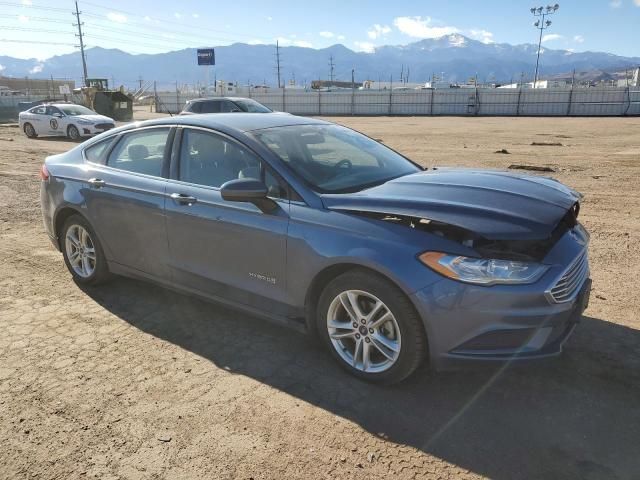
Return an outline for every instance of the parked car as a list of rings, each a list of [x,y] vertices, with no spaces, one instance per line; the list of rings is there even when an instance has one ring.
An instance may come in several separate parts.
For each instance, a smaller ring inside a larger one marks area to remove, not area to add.
[[[428,356],[433,366],[442,369],[464,361],[530,359],[559,354],[589,300],[588,234],[578,221],[580,194],[552,179],[504,172],[458,169],[425,169],[376,141],[347,128],[321,120],[292,116],[237,113],[166,118],[120,127],[88,141],[63,154],[47,158],[42,168],[41,201],[46,229],[78,284],[100,284],[112,273],[145,279],[229,305],[259,316],[317,334],[344,368],[365,380],[388,383],[404,380]]]
[[[252,99],[237,97],[220,97],[216,98],[201,98],[187,101],[185,106],[179,115],[185,115],[205,113],[224,113],[237,112],[260,113],[272,113],[271,109]]]
[[[35,138],[39,136],[65,136],[73,140],[77,140],[104,132],[115,127],[114,119],[98,114],[85,106],[68,103],[49,103],[35,106],[19,113],[19,125],[22,131],[30,138]]]

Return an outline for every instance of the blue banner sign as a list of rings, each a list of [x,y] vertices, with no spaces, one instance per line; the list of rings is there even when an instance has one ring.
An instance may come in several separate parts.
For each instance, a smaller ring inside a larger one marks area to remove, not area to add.
[[[206,49],[197,49],[197,55],[198,65],[215,65],[215,53],[213,48],[208,48]]]

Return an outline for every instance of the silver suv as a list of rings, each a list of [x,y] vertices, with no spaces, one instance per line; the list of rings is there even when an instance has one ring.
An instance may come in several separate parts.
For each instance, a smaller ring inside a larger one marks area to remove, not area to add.
[[[239,97],[220,97],[216,98],[201,98],[187,101],[185,107],[180,113],[180,115],[185,115],[207,113],[229,113],[236,112],[259,113],[272,113],[272,110],[256,101],[252,99]]]

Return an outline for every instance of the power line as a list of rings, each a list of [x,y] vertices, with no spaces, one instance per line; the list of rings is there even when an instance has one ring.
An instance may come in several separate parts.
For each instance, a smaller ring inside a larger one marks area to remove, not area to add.
[[[37,22],[56,23],[68,25],[68,21],[67,20],[47,18],[48,17],[40,17],[28,16],[29,22],[33,21]],[[15,19],[21,17],[18,15],[0,14],[0,18]]]
[[[36,6],[30,5],[29,8],[33,8],[42,10],[62,12],[66,13],[68,11],[66,8],[62,8],[43,6]],[[4,6],[21,7],[25,7],[25,4],[17,2],[0,2],[0,5]]]
[[[175,22],[161,19],[148,19],[154,23],[162,23],[171,27],[161,27],[164,32],[174,33],[182,38],[188,37],[204,44],[209,45],[212,41],[237,42],[239,37],[244,37],[255,39],[255,35],[233,32],[234,37],[222,36],[211,37],[211,32],[229,33],[225,31],[191,25],[188,29],[178,27]],[[113,22],[109,20],[106,16],[97,12],[93,12],[89,10],[83,9],[82,14],[83,18],[92,18],[100,21],[109,22],[108,28],[113,29],[126,30],[131,32],[140,33],[139,31],[132,29],[127,29],[113,26]],[[127,19],[127,25],[136,26],[147,31],[146,35],[152,35],[157,38],[157,28],[155,28],[146,21],[138,21]],[[68,12],[64,8],[60,8],[37,5],[30,5],[27,9],[36,11],[57,12]],[[115,9],[90,2],[81,2],[105,10],[123,13],[137,17],[141,15],[128,11]],[[57,19],[29,16],[29,20],[40,21],[48,21],[54,23],[66,23],[66,21]],[[8,2],[0,1],[0,5],[26,8],[24,4],[13,2]],[[16,15],[5,15],[0,16],[4,18],[16,18]],[[87,26],[97,26],[92,22],[85,22]],[[105,30],[105,25],[100,27]]]
[[[83,23],[81,22],[80,15],[81,13],[78,8],[78,4],[77,0],[75,2],[75,13],[71,13],[76,17],[77,23],[72,25],[78,27],[78,34],[76,35],[79,39],[79,44],[81,52],[82,63],[83,67],[83,81],[85,88],[87,85],[87,71],[86,58],[85,54],[83,36],[82,27]]]
[[[1,37],[0,42],[15,43],[39,44],[49,45],[66,46],[75,46],[75,44],[71,43],[52,42],[46,41],[33,41],[18,39],[10,39],[2,38]]]
[[[95,3],[83,0],[83,3],[94,7],[112,12],[120,13],[134,16],[135,17],[140,17],[140,14],[125,10],[112,8],[111,6],[105,6]],[[217,29],[199,27],[195,25],[190,25],[188,30],[182,30],[191,33],[193,29],[202,31],[208,34],[211,32],[216,32],[227,33],[226,31]],[[168,24],[175,28],[175,21],[173,21],[155,18],[150,18],[150,21]],[[255,35],[247,33],[242,33],[234,32],[234,35],[254,39]],[[127,23],[136,23],[140,24],[140,22],[132,22],[128,20]],[[103,16],[95,14],[91,15],[103,17]]]

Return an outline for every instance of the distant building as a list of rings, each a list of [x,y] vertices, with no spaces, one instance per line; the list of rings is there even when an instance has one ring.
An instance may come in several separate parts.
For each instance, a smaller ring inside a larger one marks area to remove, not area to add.
[[[60,93],[59,87],[62,86],[67,85],[71,92],[75,87],[75,81],[66,79],[34,79],[26,77],[21,78],[0,76],[0,85],[11,91],[18,91],[24,93],[37,93],[48,94],[59,97]]]
[[[339,81],[313,80],[310,87],[314,90],[337,89],[350,89],[354,87],[358,88],[362,86],[361,82]]]
[[[624,87],[628,86],[633,87],[640,87],[640,66],[633,71],[631,78],[618,79],[617,84],[618,87]]]
[[[392,89],[395,91],[405,91],[423,88],[424,84],[423,83],[397,82],[383,81],[365,80],[359,88],[361,90],[385,90]]]
[[[504,85],[497,87],[501,89],[510,88],[520,88],[518,87],[527,88],[534,88],[540,89],[549,88],[562,88],[568,86],[566,81],[560,80],[538,80],[535,84],[535,88],[534,86],[533,82],[515,83]]]
[[[427,82],[424,84],[424,88],[431,89],[447,89],[451,88],[451,83],[447,81],[437,80],[433,81]]]

